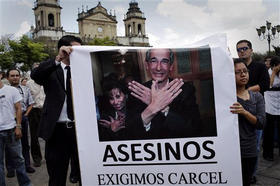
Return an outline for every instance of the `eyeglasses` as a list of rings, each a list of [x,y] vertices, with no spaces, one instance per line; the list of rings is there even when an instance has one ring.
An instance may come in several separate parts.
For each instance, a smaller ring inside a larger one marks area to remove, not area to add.
[[[250,48],[248,47],[240,47],[242,48],[237,48],[237,52],[246,51]]]
[[[153,65],[157,64],[159,62],[158,59],[156,57],[152,57],[154,58],[151,58],[148,62]],[[162,65],[168,65],[170,62],[170,60],[166,58],[163,58],[160,62]]]
[[[241,75],[242,73],[246,74],[250,71],[247,69],[243,69],[245,70],[235,71],[235,75]]]

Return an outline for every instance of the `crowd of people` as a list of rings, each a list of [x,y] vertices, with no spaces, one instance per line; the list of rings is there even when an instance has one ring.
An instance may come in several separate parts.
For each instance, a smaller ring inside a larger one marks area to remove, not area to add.
[[[19,185],[24,186],[32,185],[27,173],[35,173],[35,168],[41,166],[42,157],[38,136],[45,140],[45,156],[49,180],[49,186],[65,186],[69,163],[71,166],[70,181],[82,185],[78,157],[71,89],[71,66],[69,56],[72,51],[72,46],[82,44],[81,39],[74,36],[62,36],[58,43],[58,53],[55,59],[50,59],[43,62],[34,64],[31,74],[31,78],[21,77],[21,72],[15,68],[6,71],[6,80],[4,80],[4,73],[0,73],[0,138],[0,186],[5,185],[4,164],[4,158],[8,178],[17,176]],[[169,49],[148,49],[145,59],[147,70],[152,80],[141,84],[130,75],[120,78],[115,74],[104,77],[102,83],[102,97],[95,96],[99,135],[100,141],[106,141],[138,139],[153,139],[191,137],[200,136],[200,115],[195,96],[195,89],[191,82],[185,82],[181,79],[170,77],[170,73],[173,69],[174,53]],[[273,152],[276,132],[280,137],[280,58],[275,56],[267,56],[264,63],[254,61],[252,57],[253,51],[251,42],[247,40],[241,40],[235,45],[239,58],[233,59],[234,63],[237,102],[228,107],[231,112],[238,115],[243,185],[246,186],[256,182],[257,163],[262,141],[263,153],[263,158],[268,161],[274,161]],[[31,142],[28,141],[28,127],[30,132]],[[30,154],[33,160],[33,165],[31,165]]]

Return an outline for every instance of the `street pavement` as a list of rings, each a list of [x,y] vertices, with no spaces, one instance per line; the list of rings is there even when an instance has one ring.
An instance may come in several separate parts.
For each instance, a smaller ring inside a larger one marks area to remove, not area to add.
[[[260,154],[258,171],[257,172],[257,184],[251,186],[280,186],[280,160],[279,151],[277,147],[274,152],[274,160],[273,162],[264,160],[262,156],[262,151]],[[48,184],[48,177],[45,160],[42,161],[42,166],[37,168],[35,168],[36,172],[32,174],[28,174],[32,182],[33,186],[47,186]],[[7,186],[14,186],[18,185],[17,182],[16,177],[12,178],[6,178],[6,182]],[[40,142],[43,155],[44,153],[44,141],[40,139]],[[74,184],[70,183],[68,178],[67,181],[67,186],[78,186],[78,184]],[[70,172],[68,169],[68,173]],[[69,174],[68,177],[69,178]]]
[[[259,164],[257,174],[257,184],[253,185],[256,186],[280,186],[280,155],[279,150],[280,149],[276,148],[274,150],[274,161],[270,161],[264,160],[262,156],[262,151],[260,154]]]
[[[46,166],[46,162],[45,159],[43,159],[41,167],[32,167],[36,170],[36,172],[31,174],[28,173],[28,175],[31,180],[33,186],[48,186],[48,175]],[[7,178],[6,176],[6,186],[17,186],[18,184],[16,177],[12,178]],[[39,140],[41,147],[42,154],[44,157],[44,153],[45,145],[44,140],[43,140],[39,138]],[[66,186],[77,186],[80,184],[73,184],[70,182],[69,181],[70,167],[69,165],[68,174],[67,182]],[[33,166],[33,164],[31,165]],[[32,161],[32,158],[31,159]]]

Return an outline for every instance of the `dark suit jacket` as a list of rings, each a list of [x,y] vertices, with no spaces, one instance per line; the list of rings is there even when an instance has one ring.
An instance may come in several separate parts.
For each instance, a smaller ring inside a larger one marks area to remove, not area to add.
[[[43,85],[46,96],[41,117],[39,129],[39,136],[46,140],[47,140],[52,136],[56,123],[57,122],[61,112],[65,99],[66,94],[64,84],[64,77],[63,70],[61,65],[57,65],[53,59],[40,63],[39,67],[35,68],[31,73],[31,77],[38,85]]]
[[[141,117],[141,114],[147,105],[139,101],[134,107],[136,109],[128,111],[127,118],[128,134],[130,137],[130,139],[152,139],[177,138],[192,137],[196,137],[200,135],[200,128],[201,124],[200,115],[198,107],[196,103],[195,93],[195,89],[193,85],[189,82],[185,82],[182,87],[182,91],[173,101],[169,106],[169,111],[167,116],[160,112],[152,119],[151,123],[151,127],[149,131],[145,130]],[[152,83],[151,81],[144,83],[144,85],[150,88]]]

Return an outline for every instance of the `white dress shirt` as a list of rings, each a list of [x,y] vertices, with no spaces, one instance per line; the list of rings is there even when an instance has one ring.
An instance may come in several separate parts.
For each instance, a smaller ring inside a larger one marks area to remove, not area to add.
[[[266,113],[273,115],[280,115],[280,91],[268,91],[264,92],[265,103],[265,107]],[[274,81],[272,87],[280,87],[280,77],[276,75],[275,76]],[[270,76],[271,76],[272,72],[271,67],[268,71]]]
[[[71,121],[68,117],[67,112],[67,103],[66,98],[67,100],[67,95],[65,95],[65,98],[63,106],[59,117],[58,122],[62,122]],[[58,65],[62,65],[61,66],[63,70],[64,80],[64,86],[66,90],[66,83],[67,73],[67,69],[64,68],[67,66],[63,63],[57,62],[56,60],[56,64]]]

